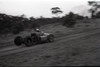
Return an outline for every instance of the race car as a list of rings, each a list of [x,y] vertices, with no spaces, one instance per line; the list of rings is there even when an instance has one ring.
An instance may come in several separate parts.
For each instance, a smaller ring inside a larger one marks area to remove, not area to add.
[[[39,44],[46,42],[53,42],[54,40],[54,35],[50,33],[44,33],[41,35],[37,35],[37,33],[32,33],[28,36],[23,37],[19,36],[15,37],[14,41],[15,45],[20,46],[21,44],[25,44],[27,47],[30,46],[35,45],[41,43]]]

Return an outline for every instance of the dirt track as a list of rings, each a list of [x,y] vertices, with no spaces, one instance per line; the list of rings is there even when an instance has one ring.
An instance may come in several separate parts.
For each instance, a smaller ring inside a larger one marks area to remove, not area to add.
[[[1,50],[0,51],[0,62],[5,65],[20,66],[36,66],[34,65],[39,66],[37,65],[42,66],[40,65],[46,66],[51,65],[49,66],[56,65],[60,65],[64,66],[69,65],[100,65],[99,62],[100,62],[99,58],[100,53],[99,50],[100,52],[99,46],[100,48],[100,40],[99,42],[100,38],[100,29],[96,29],[98,30],[89,31],[89,32],[80,33],[64,37],[57,38],[55,41],[56,42],[51,43],[47,43],[34,46],[30,47],[26,47],[22,46],[21,47],[13,46],[5,48]]]

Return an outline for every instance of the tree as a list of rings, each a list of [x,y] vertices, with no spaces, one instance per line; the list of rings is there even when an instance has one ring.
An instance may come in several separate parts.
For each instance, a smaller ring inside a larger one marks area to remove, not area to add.
[[[29,19],[30,21],[34,21],[36,19],[34,17],[30,17]]]
[[[27,15],[23,14],[19,17],[26,18],[26,16]]]
[[[60,14],[64,12],[58,7],[53,7],[52,9],[51,7],[52,14],[55,14],[58,18],[59,13]]]
[[[74,18],[74,14],[75,13],[71,12],[65,17],[65,20],[63,24],[65,26],[69,27],[73,27],[76,23],[75,16]]]
[[[100,18],[100,10],[96,15],[95,17],[98,18]]]
[[[98,1],[88,1],[88,3],[91,7],[92,6],[89,10],[89,11],[91,14],[91,18],[95,18],[96,13],[98,13],[98,11],[100,8],[100,2]]]

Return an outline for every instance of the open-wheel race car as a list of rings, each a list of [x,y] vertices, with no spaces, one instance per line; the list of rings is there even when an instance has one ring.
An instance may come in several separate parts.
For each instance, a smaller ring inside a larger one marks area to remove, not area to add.
[[[19,36],[15,37],[14,41],[15,45],[20,46],[21,44],[25,44],[27,47],[30,46],[35,45],[40,43],[40,44],[44,42],[53,42],[54,40],[54,35],[50,33],[44,33],[41,35],[36,34],[38,33],[32,33],[28,36],[24,37]]]

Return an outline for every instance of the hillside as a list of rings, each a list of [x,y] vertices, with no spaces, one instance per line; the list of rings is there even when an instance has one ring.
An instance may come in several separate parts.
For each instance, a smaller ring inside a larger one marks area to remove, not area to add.
[[[94,22],[91,20],[92,22],[88,21],[91,23],[77,23],[74,28],[68,28],[64,26],[63,27],[61,23],[54,23],[41,26],[40,29],[41,30],[48,33],[53,33],[57,39],[58,38],[64,36],[66,36],[74,34],[81,32],[83,32],[94,29],[99,28],[100,24],[99,23],[95,23],[94,24],[95,20]],[[2,35],[0,37],[0,47],[2,48],[3,47],[10,46],[14,46],[14,45],[13,41],[15,37],[19,35],[20,36],[24,37],[31,34],[33,31],[32,30],[34,29],[27,29],[23,31],[18,34],[16,34],[16,35],[11,33]],[[99,19],[97,20],[96,21],[99,22],[100,20]],[[82,19],[81,21],[83,22]],[[6,44],[9,43],[11,44]]]
[[[74,31],[72,35],[65,36],[60,38],[59,36],[58,40],[56,37],[56,41],[52,43],[48,43],[36,45],[37,46],[28,47],[20,46],[22,47],[11,46],[12,45],[10,43],[6,43],[1,45],[10,44],[10,46],[8,48],[3,48],[5,49],[0,50],[0,66],[92,66],[90,65],[96,66],[100,65],[99,62],[100,62],[99,58],[100,60],[100,48],[99,50],[100,44],[99,46],[100,42],[100,36],[99,38],[100,34],[100,28],[98,29],[94,28],[96,29],[83,29],[85,30],[84,32],[82,28],[81,30],[82,30],[80,34],[80,30],[78,30]],[[75,33],[77,32],[77,34],[73,34]],[[61,28],[64,29],[64,27]]]

